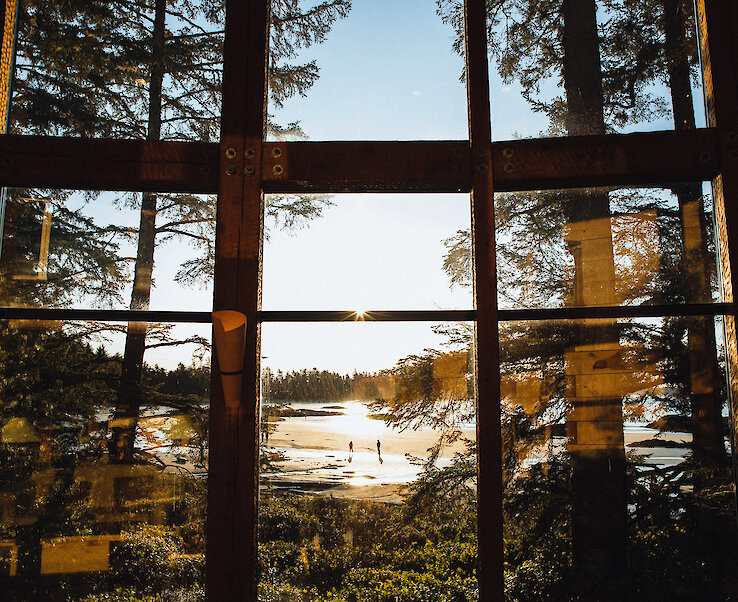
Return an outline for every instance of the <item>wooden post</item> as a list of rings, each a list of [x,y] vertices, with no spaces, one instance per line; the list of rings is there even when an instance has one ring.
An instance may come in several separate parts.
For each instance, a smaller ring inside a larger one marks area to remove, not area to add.
[[[210,445],[206,577],[207,600],[256,600],[256,578],[257,556],[256,527],[258,493],[257,452],[259,345],[257,313],[260,301],[260,263],[263,205],[260,177],[262,147],[265,128],[265,95],[266,91],[269,13],[269,0],[226,0],[226,9],[221,140],[220,146],[214,310],[237,310],[247,317],[246,342],[241,406],[233,408],[225,407],[216,360],[213,363],[212,395],[210,413]]]
[[[478,474],[478,575],[480,600],[501,602],[504,598],[503,566],[502,471],[500,385],[494,199],[486,27],[486,3],[482,0],[465,0],[465,26],[467,90],[472,176],[472,225],[474,256],[474,272],[475,302],[477,311],[476,334],[476,363]]]
[[[7,134],[14,60],[14,50],[17,26],[18,8],[18,0],[5,0],[3,7],[3,20],[2,41],[0,45],[0,134]],[[0,192],[0,258],[2,255],[6,200],[6,187],[1,187]]]

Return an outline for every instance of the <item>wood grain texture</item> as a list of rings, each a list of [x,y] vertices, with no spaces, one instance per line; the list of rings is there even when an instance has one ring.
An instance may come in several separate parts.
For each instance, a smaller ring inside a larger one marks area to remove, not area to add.
[[[0,133],[5,133],[7,129],[8,118],[12,80],[12,73],[14,61],[13,51],[14,51],[18,11],[19,4],[18,0],[6,0],[3,4],[0,23],[3,23],[2,38],[0,45]]]
[[[206,569],[206,599],[215,601],[230,600],[256,601],[256,572],[257,560],[256,525],[258,488],[257,481],[257,437],[259,353],[260,256],[262,231],[262,194],[258,175],[261,171],[261,148],[265,126],[265,105],[269,1],[265,0],[226,0],[222,124],[218,172],[218,202],[214,308],[238,310],[247,316],[247,326],[241,406],[236,408],[225,408],[216,361],[213,362],[213,384],[210,415],[210,448],[211,468],[209,478]],[[247,167],[252,167],[254,176],[248,173]]]
[[[229,148],[238,149],[235,159],[224,162],[223,168],[232,167],[237,177],[231,178],[234,194],[242,184],[241,172],[247,167],[254,171],[248,180],[259,185],[258,172],[265,192],[469,192],[472,187],[472,155],[467,141],[361,142],[307,142],[265,143],[259,156],[244,158],[245,138],[231,135],[221,144],[189,142],[161,142],[6,135],[0,137],[0,182],[8,186],[30,186],[73,189],[211,193],[218,191],[219,158]],[[711,129],[509,141],[491,143],[493,170],[496,192],[591,186],[654,185],[667,182],[703,181],[717,177],[720,161],[717,130]]]
[[[475,355],[477,406],[478,482],[478,568],[479,600],[504,601],[503,558],[502,477],[500,373],[493,172],[486,30],[486,2],[482,0],[465,0],[466,75],[472,175],[471,205],[474,258],[474,288],[477,313]]]
[[[548,188],[594,187],[626,185],[630,186],[657,185],[661,183],[699,181],[709,180],[717,174],[719,162],[717,135],[712,129],[660,132],[520,140],[493,144],[495,191],[534,190]]]

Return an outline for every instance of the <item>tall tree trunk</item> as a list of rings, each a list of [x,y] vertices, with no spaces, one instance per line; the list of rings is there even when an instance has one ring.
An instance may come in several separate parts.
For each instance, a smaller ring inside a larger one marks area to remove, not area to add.
[[[613,374],[621,363],[618,326],[615,320],[583,320],[574,331],[574,343],[566,352],[567,392],[570,408],[567,418],[568,449],[572,467],[572,554],[576,591],[582,599],[619,600],[626,566],[627,534],[625,463],[621,393],[613,388]],[[595,0],[563,0],[563,76],[567,103],[566,128],[569,135],[597,135],[606,133]],[[566,209],[567,223],[566,241],[576,263],[572,305],[594,306],[617,304],[610,207],[607,190],[599,189],[571,191]]]
[[[117,404],[114,415],[110,448],[111,461],[122,463],[132,463],[135,437],[141,402],[141,379],[146,340],[147,324],[142,322],[129,322],[127,332]],[[156,232],[157,197],[156,193],[143,193],[138,236],[138,244],[134,275],[134,282],[130,306],[131,310],[148,310],[150,301]],[[164,43],[166,8],[166,0],[156,0],[152,44],[149,91],[148,128],[147,140],[159,140],[161,133],[162,90],[164,73]]]
[[[689,319],[688,340],[689,391],[692,416],[694,458],[701,464],[724,464],[726,459],[721,410],[719,367],[717,363],[714,324],[711,318],[695,317]],[[713,267],[706,238],[706,217],[703,209],[701,182],[679,184],[673,188],[679,203],[683,243],[681,273],[686,277],[681,287],[687,303],[709,303],[711,299],[710,277]],[[665,53],[675,129],[696,129],[691,86],[688,50],[686,46],[685,21],[690,9],[684,0],[664,0]]]

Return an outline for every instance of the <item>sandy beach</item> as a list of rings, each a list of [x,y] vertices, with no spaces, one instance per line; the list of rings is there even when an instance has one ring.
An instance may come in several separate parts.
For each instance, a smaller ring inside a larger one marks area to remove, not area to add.
[[[279,462],[277,472],[262,475],[262,482],[266,485],[296,492],[311,491],[338,497],[367,498],[388,501],[399,501],[399,493],[405,485],[416,478],[422,467],[410,457],[426,458],[430,447],[437,443],[438,433],[430,428],[400,431],[387,426],[383,421],[370,418],[367,406],[363,402],[353,401],[337,403],[293,403],[289,407],[342,412],[337,416],[288,417],[271,423],[274,430],[261,446],[271,452],[284,454],[285,461]],[[461,440],[443,449],[439,465],[448,464],[455,453],[465,448]],[[462,430],[465,437],[475,438],[474,425],[465,425]]]
[[[288,417],[270,422],[272,431],[267,441],[262,441],[262,448],[280,456],[284,459],[277,463],[274,471],[262,474],[262,486],[295,493],[306,493],[356,499],[368,499],[393,503],[400,502],[406,485],[416,479],[422,467],[411,457],[426,458],[430,447],[436,443],[439,433],[429,428],[400,431],[387,426],[383,421],[370,418],[370,411],[362,401],[320,403],[304,402],[289,404],[295,410],[338,412],[342,415]],[[664,433],[638,425],[625,425],[624,430],[625,450],[645,457],[643,461],[651,465],[670,466],[682,461],[691,441],[690,433]],[[438,462],[441,466],[448,465],[455,453],[464,449],[463,439],[443,449]],[[473,440],[476,436],[474,424],[465,424],[462,429],[462,436]],[[554,446],[565,448],[565,438],[559,437]],[[671,447],[659,445],[659,441],[672,442]],[[535,463],[537,459],[531,458],[528,463]]]

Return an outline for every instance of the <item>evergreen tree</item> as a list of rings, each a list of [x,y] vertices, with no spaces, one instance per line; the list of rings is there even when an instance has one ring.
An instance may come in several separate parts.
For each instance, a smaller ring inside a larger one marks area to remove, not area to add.
[[[220,85],[223,3],[217,0],[205,2],[154,0],[95,2],[67,1],[50,5],[45,2],[27,2],[21,16],[13,118],[16,131],[160,139],[212,140],[217,134]],[[203,248],[204,255],[186,261],[177,278],[188,284],[212,273],[214,202],[191,195],[146,194],[125,196],[122,200],[140,211],[130,308],[134,310],[149,309],[156,243],[171,238],[187,238]],[[330,0],[305,9],[295,0],[273,2],[270,95],[277,103],[294,94],[303,94],[319,75],[316,64],[296,65],[285,61],[295,57],[298,49],[323,40],[336,19],[346,16],[351,5],[345,0]],[[122,462],[131,462],[136,423],[141,401],[141,377],[148,330],[143,323],[129,323],[118,402],[111,451]],[[282,196],[268,212],[282,216],[286,224],[318,215],[327,198],[320,196],[310,199]]]

